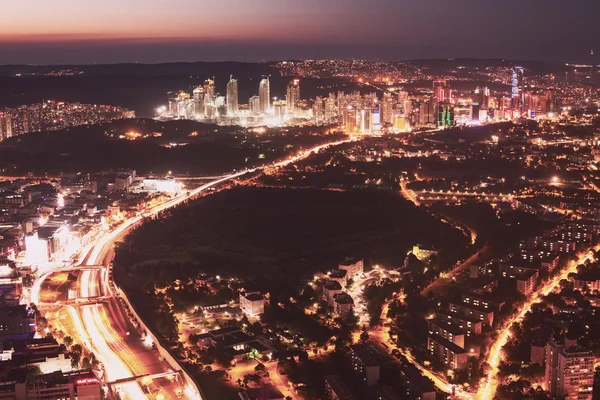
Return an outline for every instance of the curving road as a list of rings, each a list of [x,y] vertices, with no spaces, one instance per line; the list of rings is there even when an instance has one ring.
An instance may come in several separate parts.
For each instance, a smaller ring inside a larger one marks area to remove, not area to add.
[[[110,265],[114,256],[114,244],[120,240],[147,217],[152,217],[165,210],[176,206],[200,194],[208,189],[250,173],[284,166],[306,158],[323,149],[356,140],[351,138],[316,146],[278,162],[229,174],[209,182],[185,194],[181,194],[137,216],[127,220],[114,230],[101,234],[81,253],[82,257],[76,265],[93,265],[103,267],[97,270],[83,270],[79,276],[79,288],[81,298],[102,296],[107,301],[92,305],[66,306],[73,323],[62,325],[64,332],[93,351],[105,367],[105,373],[107,382],[149,374],[150,375],[167,372],[170,368],[155,351],[145,344],[130,320],[125,314],[114,293],[110,275]],[[150,386],[152,394],[148,393],[137,380],[118,385],[117,389],[122,399],[173,399],[182,397],[188,399],[203,399],[190,382],[186,384],[179,381],[164,384],[164,378],[162,384],[156,387],[153,382]],[[39,301],[39,294],[44,280],[49,276],[51,272],[39,277],[34,284],[31,295],[32,302]]]

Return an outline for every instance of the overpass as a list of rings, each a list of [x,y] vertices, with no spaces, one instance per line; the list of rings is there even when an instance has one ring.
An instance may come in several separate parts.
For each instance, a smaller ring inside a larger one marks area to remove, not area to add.
[[[146,379],[152,380],[161,378],[166,377],[175,377],[176,381],[180,379],[180,371],[168,371],[166,372],[160,373],[149,375],[151,374],[145,374],[124,378],[109,382],[106,383],[109,385],[117,385],[135,381],[144,380],[148,380]]]
[[[67,300],[63,301],[58,301],[53,303],[51,302],[41,302],[37,305],[42,306],[77,306],[92,305],[106,302],[109,298],[109,296],[97,296],[95,297],[86,297],[88,298],[81,297]]]

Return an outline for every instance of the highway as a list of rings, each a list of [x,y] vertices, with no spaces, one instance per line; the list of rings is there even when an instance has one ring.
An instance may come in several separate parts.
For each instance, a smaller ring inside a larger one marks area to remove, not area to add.
[[[284,166],[302,160],[323,149],[349,142],[356,139],[350,138],[344,140],[322,144],[300,152],[281,161],[232,173],[211,181],[187,193],[183,193],[139,215],[125,221],[114,230],[101,233],[81,254],[80,260],[75,263],[74,267],[90,265],[103,267],[95,270],[82,269],[78,279],[81,298],[103,296],[107,300],[96,304],[83,304],[77,307],[70,305],[64,306],[73,323],[64,323],[56,313],[57,318],[51,322],[61,328],[65,333],[94,353],[105,367],[105,381],[109,382],[131,378],[142,375],[152,375],[167,372],[170,367],[143,340],[123,310],[114,292],[111,280],[110,265],[114,256],[114,244],[120,240],[147,217],[153,217],[165,210],[179,205],[222,183],[233,180],[246,174]],[[186,399],[203,399],[192,382],[182,385],[181,380],[157,388],[150,384],[152,395],[148,394],[140,382],[134,380],[127,383],[119,384],[116,389],[122,399],[173,399],[182,397]],[[39,295],[43,282],[53,272],[51,271],[37,278],[31,290],[31,301],[39,302]]]

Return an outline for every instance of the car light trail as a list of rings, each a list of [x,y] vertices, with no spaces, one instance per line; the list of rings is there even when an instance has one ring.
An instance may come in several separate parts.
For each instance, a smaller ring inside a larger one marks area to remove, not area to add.
[[[543,296],[547,295],[557,287],[559,287],[561,279],[567,279],[569,274],[577,271],[577,266],[589,260],[594,260],[594,255],[590,253],[584,256],[580,256],[577,261],[570,261],[567,267],[562,270],[558,275],[546,283],[531,296],[520,309],[521,310],[509,320],[500,331],[498,337],[491,347],[487,362],[490,366],[484,385],[480,385],[480,389],[476,398],[479,400],[488,400],[494,397],[499,382],[496,377],[499,371],[498,367],[501,360],[502,350],[512,335],[511,326],[522,321],[527,313],[533,305],[540,302]]]

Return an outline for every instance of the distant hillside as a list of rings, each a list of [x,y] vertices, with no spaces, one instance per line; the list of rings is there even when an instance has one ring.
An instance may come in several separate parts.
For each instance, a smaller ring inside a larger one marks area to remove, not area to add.
[[[59,131],[31,133],[12,138],[0,143],[0,172],[6,174],[35,172],[39,173],[52,172],[56,173],[73,171],[94,172],[108,168],[133,168],[141,172],[165,173],[170,170],[176,173],[219,173],[263,163],[283,157],[288,152],[334,139],[330,136],[320,135],[318,129],[303,128],[289,129],[284,132],[274,129],[262,134],[254,134],[241,127],[222,127],[190,121],[176,121],[164,123],[146,119],[117,121],[109,124],[76,127]],[[121,138],[128,132],[140,133],[142,137],[135,140]]]

